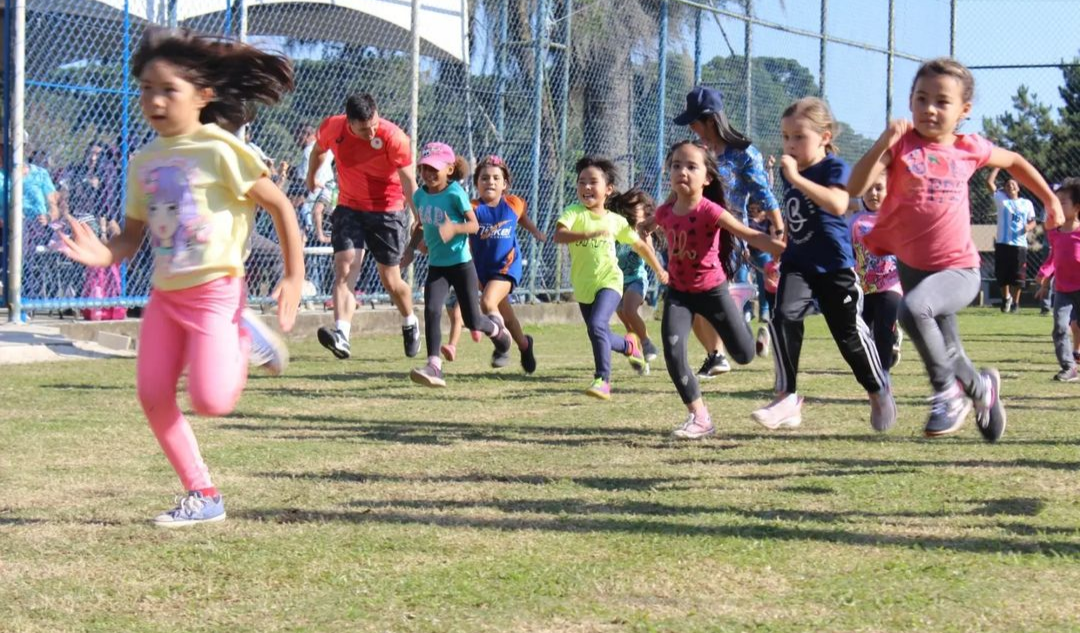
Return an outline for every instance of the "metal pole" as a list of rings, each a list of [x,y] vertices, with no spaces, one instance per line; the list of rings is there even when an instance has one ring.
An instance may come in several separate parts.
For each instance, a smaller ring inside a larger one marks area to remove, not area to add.
[[[659,201],[662,188],[662,174],[664,170],[664,154],[666,131],[665,108],[667,81],[667,52],[669,17],[669,0],[661,0],[660,9],[658,64],[659,75],[658,79],[657,136],[656,157],[655,168],[656,180],[653,195]]]
[[[563,31],[561,55],[562,63],[560,82],[560,114],[558,148],[558,174],[561,175],[566,165],[566,158],[569,99],[568,95],[572,49],[571,35],[572,31],[573,0],[565,0],[566,14],[563,19]],[[555,275],[553,282],[556,302],[561,298],[562,282],[562,253],[558,246],[553,244],[555,251]],[[556,197],[556,205],[553,214],[550,214],[543,226],[549,229],[552,216],[560,212],[565,206],[565,188],[560,178],[555,187]]]
[[[826,77],[827,39],[828,0],[821,0],[820,25],[819,72],[819,96],[824,99],[826,95]]]
[[[130,102],[134,94],[130,89],[130,82],[127,75],[130,71],[131,51],[131,28],[129,0],[125,0],[124,6],[122,66],[120,81],[125,90],[121,103],[120,164],[120,191],[127,191],[128,161],[130,150]],[[121,261],[121,297],[128,297],[127,274],[129,263]],[[177,16],[175,0],[170,7],[170,20],[175,27]]]
[[[702,73],[702,17],[703,11],[699,8],[696,12],[694,26],[695,31],[694,50],[694,77],[693,82],[695,86],[700,85]]]
[[[508,19],[508,0],[502,0],[499,10],[499,30],[500,38],[497,44],[496,59],[496,127],[498,136],[497,147],[499,154],[503,155],[505,151],[505,111],[506,89],[506,50],[509,38]]]
[[[471,88],[471,62],[469,34],[470,25],[469,18],[468,0],[461,0],[460,6],[461,14],[461,33],[462,61],[464,68],[464,78],[467,150],[467,155],[470,166],[474,166],[476,162],[473,131]]]
[[[419,24],[420,16],[420,0],[412,0],[411,9],[411,44],[410,48],[411,56],[410,70],[411,74],[410,95],[410,111],[409,134],[411,145],[411,154],[415,156],[418,144],[419,86],[420,42]]]
[[[177,28],[178,24],[178,17],[177,0],[169,0],[168,5],[168,24],[169,28]],[[126,72],[125,68],[124,72]]]
[[[956,58],[956,40],[957,18],[957,0],[951,0],[950,5],[950,26],[949,49],[949,53],[950,57]]]
[[[895,40],[895,0],[888,0],[888,33],[886,91],[886,126],[892,117],[893,97],[894,54]]]
[[[22,313],[23,226],[24,113],[25,101],[25,0],[13,0],[12,43],[10,53],[12,57],[12,70],[10,90],[11,108],[10,118],[11,130],[10,142],[11,152],[9,191],[10,200],[8,229],[10,250],[8,287],[9,305],[9,321],[23,323],[24,319]]]
[[[543,211],[540,201],[540,170],[541,150],[544,59],[548,46],[546,35],[547,17],[546,13],[547,5],[546,0],[537,0],[533,41],[534,47],[533,123],[530,201],[537,213]],[[535,258],[537,250],[535,240],[530,240],[528,261],[529,271],[529,302],[536,302],[536,273],[537,265]]]
[[[752,24],[751,19],[753,15],[753,0],[745,0],[746,15],[745,28],[744,55],[744,81],[746,98],[745,125],[746,133],[750,138],[754,137],[753,129],[752,102],[752,67],[751,63],[752,47]]]
[[[10,135],[11,90],[6,90],[3,96],[3,125],[0,136],[3,140],[3,154],[0,158],[3,162],[3,178],[10,183],[10,167],[12,163],[10,155],[11,146]],[[3,23],[2,21],[4,50],[3,85],[10,86],[12,73],[12,50],[10,44],[12,40],[11,0],[4,0]],[[4,253],[9,256],[3,259],[2,267],[3,279],[7,280],[11,264],[9,260],[11,251],[10,230],[5,232],[3,241]],[[9,218],[10,204],[6,194],[0,202],[0,219],[10,222]],[[3,305],[7,305],[10,294],[9,284],[5,283],[1,298]]]
[[[247,42],[248,30],[248,19],[246,3],[242,0],[237,0],[236,8],[238,15],[238,38],[240,42]]]

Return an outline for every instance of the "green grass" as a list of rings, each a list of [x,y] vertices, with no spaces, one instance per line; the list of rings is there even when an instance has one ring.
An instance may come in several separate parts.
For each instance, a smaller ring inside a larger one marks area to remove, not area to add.
[[[676,442],[666,436],[684,412],[662,366],[641,379],[617,360],[611,403],[580,395],[592,375],[583,326],[534,327],[541,370],[535,377],[485,368],[490,346],[464,343],[459,361],[447,365],[448,390],[427,390],[410,384],[398,337],[355,338],[353,361],[336,361],[315,343],[296,344],[287,377],[253,376],[234,415],[193,421],[207,461],[228,502],[229,521],[176,532],[153,529],[146,521],[168,505],[179,486],[135,403],[133,361],[119,360],[2,367],[0,374],[0,631],[1002,631],[1080,630],[1080,509],[1077,502],[1079,385],[1057,385],[1048,318],[972,309],[961,318],[968,353],[979,363],[1001,368],[1010,418],[1003,442],[987,446],[970,423],[957,437],[931,441],[920,438],[929,386],[911,346],[893,375],[901,413],[898,428],[884,437],[870,432],[866,401],[818,319],[810,320],[803,362],[804,424],[795,431],[770,433],[751,423],[748,413],[768,399],[772,363],[760,360],[703,386],[720,433],[701,443]]]

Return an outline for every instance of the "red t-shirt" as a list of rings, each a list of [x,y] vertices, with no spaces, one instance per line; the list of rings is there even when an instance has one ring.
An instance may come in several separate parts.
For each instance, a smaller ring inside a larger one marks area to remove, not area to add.
[[[678,291],[694,293],[707,291],[722,284],[726,279],[721,263],[719,241],[721,229],[718,225],[719,218],[726,211],[719,205],[704,198],[692,212],[685,215],[675,215],[673,203],[661,205],[656,212],[656,223],[663,230],[668,246],[668,263],[669,285]]]
[[[358,211],[381,212],[396,212],[404,208],[405,198],[397,169],[410,167],[413,161],[408,137],[398,126],[386,119],[380,118],[374,137],[368,141],[354,135],[348,127],[346,115],[336,115],[326,119],[319,128],[316,140],[321,148],[332,150],[336,164],[339,190],[339,204]]]

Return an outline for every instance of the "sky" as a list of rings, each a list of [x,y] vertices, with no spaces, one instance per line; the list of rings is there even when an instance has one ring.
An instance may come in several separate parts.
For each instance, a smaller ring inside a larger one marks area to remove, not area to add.
[[[956,55],[965,65],[1042,64],[1069,61],[1080,54],[1080,0],[958,0]],[[860,134],[876,137],[886,124],[886,55],[831,42],[826,53],[826,86],[828,98],[837,118],[848,123]],[[976,93],[972,117],[963,129],[980,132],[983,116],[995,116],[1011,109],[1011,99],[1020,84],[1027,84],[1042,101],[1058,107],[1062,104],[1056,88],[1063,82],[1060,69],[1025,69],[1011,70],[975,69]],[[897,51],[924,58],[949,54],[950,0],[895,0],[895,39]],[[888,40],[888,0],[827,0],[829,35],[887,48]],[[753,56],[792,57],[817,74],[819,66],[819,40],[758,26],[753,30]],[[753,0],[757,18],[815,32],[820,29],[821,0]],[[894,65],[892,117],[908,116],[907,97],[918,62],[897,59]],[[716,21],[707,19],[704,40],[704,58],[730,54]],[[719,20],[731,46],[741,55],[744,37],[743,23],[730,17]],[[692,52],[692,39],[681,46]]]

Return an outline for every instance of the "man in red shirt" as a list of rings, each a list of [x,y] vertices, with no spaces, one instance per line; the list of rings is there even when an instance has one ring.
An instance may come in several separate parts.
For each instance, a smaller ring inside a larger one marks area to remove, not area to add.
[[[349,333],[356,306],[354,291],[362,266],[365,248],[370,251],[376,262],[380,280],[401,315],[405,352],[408,357],[416,356],[420,346],[418,320],[413,313],[412,290],[401,275],[400,264],[406,245],[410,211],[415,214],[412,198],[416,188],[409,137],[395,124],[379,116],[374,99],[368,94],[355,94],[346,99],[345,114],[328,117],[320,126],[308,165],[306,184],[309,191],[317,191],[323,184],[316,177],[328,151],[332,151],[336,165],[340,199],[331,219],[334,260],[333,298],[335,327],[323,326],[318,331],[319,342],[341,360],[350,357]]]

